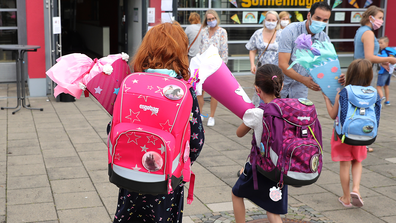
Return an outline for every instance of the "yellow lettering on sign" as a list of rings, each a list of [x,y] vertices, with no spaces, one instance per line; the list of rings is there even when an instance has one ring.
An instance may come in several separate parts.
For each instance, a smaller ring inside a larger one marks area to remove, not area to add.
[[[241,6],[247,8],[251,7],[251,0],[242,0]]]
[[[312,1],[314,0],[306,0],[306,8],[311,8],[312,4]]]
[[[314,4],[314,3],[323,1],[325,0],[242,0],[241,7],[245,8],[249,8],[252,6],[300,6],[308,8],[311,8],[312,4]]]

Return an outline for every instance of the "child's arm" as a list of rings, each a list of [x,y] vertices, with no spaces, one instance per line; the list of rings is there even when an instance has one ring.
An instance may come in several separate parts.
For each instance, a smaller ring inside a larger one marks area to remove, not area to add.
[[[335,100],[334,106],[333,104],[332,106],[331,102],[329,98],[323,94],[325,101],[325,102],[329,116],[333,119],[335,119],[337,116],[339,104],[339,94],[337,93]]]
[[[257,130],[258,132],[262,132],[262,128],[263,110],[260,108],[253,108],[246,110],[246,111],[243,117],[243,121],[241,125],[238,128],[236,132],[236,133],[238,137],[242,137],[246,135],[250,130],[251,129]],[[260,127],[261,125],[261,129]]]
[[[237,128],[237,129],[236,133],[238,137],[242,137],[246,135],[250,130],[251,128],[247,126],[243,123]]]

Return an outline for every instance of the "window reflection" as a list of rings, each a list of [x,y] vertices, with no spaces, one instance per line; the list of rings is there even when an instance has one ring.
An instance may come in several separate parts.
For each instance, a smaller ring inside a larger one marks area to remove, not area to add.
[[[18,44],[17,18],[16,0],[1,0],[0,3],[0,45],[11,44]],[[0,62],[8,62],[13,61],[17,58],[13,55],[11,51],[6,51],[0,50]]]

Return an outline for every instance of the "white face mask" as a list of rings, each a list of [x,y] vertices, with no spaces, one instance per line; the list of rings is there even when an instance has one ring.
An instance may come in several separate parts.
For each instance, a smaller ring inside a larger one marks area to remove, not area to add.
[[[276,27],[277,23],[278,22],[273,22],[265,21],[265,27],[270,30],[272,30]]]
[[[282,27],[285,27],[289,24],[289,20],[281,20],[280,24],[281,24]]]

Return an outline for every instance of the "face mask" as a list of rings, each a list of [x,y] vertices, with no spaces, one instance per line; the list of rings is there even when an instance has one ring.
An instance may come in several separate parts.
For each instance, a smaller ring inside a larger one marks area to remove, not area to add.
[[[313,20],[311,18],[311,25],[309,27],[310,31],[314,34],[321,33],[319,32],[323,31],[327,24],[327,23],[322,22]]]
[[[375,30],[379,29],[382,25],[383,24],[383,20],[376,19],[372,16],[370,17],[375,20],[374,21],[373,23],[370,19],[370,23],[372,24],[374,30]]]
[[[272,30],[276,27],[277,23],[278,22],[273,22],[265,21],[265,27],[270,30]]]
[[[282,27],[286,27],[289,23],[289,20],[281,20],[281,22],[280,22]]]
[[[207,25],[212,28],[216,27],[217,23],[217,20],[213,20],[211,21],[207,21]]]

